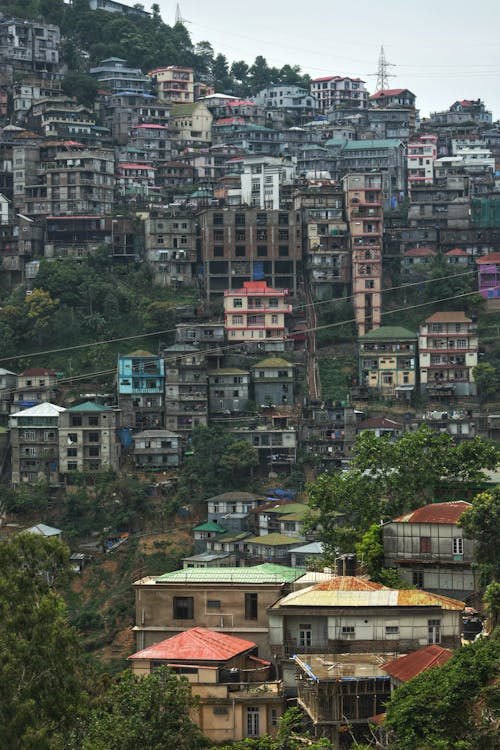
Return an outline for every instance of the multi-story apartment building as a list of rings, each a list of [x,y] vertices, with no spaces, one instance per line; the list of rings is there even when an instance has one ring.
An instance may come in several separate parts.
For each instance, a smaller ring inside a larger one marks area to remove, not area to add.
[[[180,436],[173,433],[168,430],[147,430],[133,434],[133,457],[136,468],[144,470],[162,470],[176,468],[180,465],[182,457],[182,448]]]
[[[205,145],[209,145],[211,141],[211,131],[213,116],[203,101],[198,101],[193,103],[173,103],[170,114],[170,123],[171,131],[176,141],[191,145],[196,144]]]
[[[103,125],[111,131],[114,142],[122,145],[126,144],[133,128],[140,124],[152,124],[166,127],[169,121],[170,105],[165,103],[158,102],[153,95],[145,93],[136,93],[124,91],[120,91],[115,94],[105,96],[104,100],[100,107]]]
[[[151,81],[150,77],[142,73],[140,68],[128,67],[125,59],[115,57],[111,57],[100,61],[97,67],[90,68],[89,73],[100,83],[100,88],[104,89],[112,94],[116,94],[120,92],[127,92],[136,94],[149,93],[151,89]]]
[[[194,69],[175,66],[168,66],[151,70],[147,74],[153,83],[153,87],[156,91],[157,97],[162,101],[174,103],[183,103],[188,104],[194,102]]]
[[[278,108],[301,113],[312,113],[318,109],[318,102],[315,96],[311,94],[308,90],[298,86],[282,84],[273,84],[261,90],[252,98],[254,102],[268,108]]]
[[[118,439],[119,415],[119,410],[88,401],[81,404],[70,407],[59,415],[59,473],[66,477],[72,472],[79,471],[97,471],[109,469],[116,472],[119,468],[120,452],[120,443]]]
[[[323,111],[338,107],[347,104],[361,109],[367,106],[368,94],[365,87],[365,83],[362,79],[356,78],[337,76],[329,76],[315,79],[311,83],[311,94],[317,99],[319,111]]]
[[[373,108],[389,110],[394,109],[404,109],[410,113],[410,131],[415,130],[416,112],[416,97],[412,92],[407,89],[384,89],[378,91],[369,97],[368,102],[369,106]]]
[[[236,210],[220,209],[209,209],[200,214],[201,246],[205,291],[209,300],[225,291],[241,288],[246,280],[265,280],[270,286],[289,290],[296,295],[301,258],[301,229],[300,214],[294,211],[265,211],[254,208],[242,207]]]
[[[321,403],[312,401],[305,404],[303,409],[302,432],[302,442],[307,453],[317,457],[321,462],[321,468],[326,469],[333,467],[340,469],[348,467],[356,437],[357,414],[354,407],[342,402],[325,401]]]
[[[143,350],[139,350],[126,355],[118,355],[118,404],[122,412],[121,422],[122,426],[137,430],[152,429],[157,429],[164,426],[165,372],[165,365],[163,359],[159,356]]]
[[[437,135],[431,134],[424,134],[409,140],[407,149],[408,161],[407,167],[408,173],[408,189],[410,193],[414,185],[432,185],[434,178],[434,163],[437,158]]]
[[[95,118],[91,110],[83,105],[78,103],[73,98],[61,95],[57,97],[51,96],[41,99],[36,99],[27,115],[27,121],[28,127],[46,137],[85,141],[93,140],[93,129],[95,125]]]
[[[226,367],[208,371],[209,397],[209,408],[210,414],[218,414],[239,413],[245,410],[248,403],[249,395],[250,372],[236,368],[228,368]]]
[[[17,412],[10,417],[9,423],[12,454],[11,459],[12,470],[11,479],[13,486],[25,482],[33,483],[41,479],[46,479],[53,484],[59,482],[58,462],[59,449],[58,434],[59,416],[64,412],[64,408],[49,402],[45,402]]]
[[[58,98],[62,95],[61,84],[60,80],[47,79],[37,75],[33,75],[26,77],[23,76],[23,80],[14,84],[13,89],[13,105],[15,121],[18,123],[24,122],[27,114],[36,100],[52,97]]]
[[[232,147],[250,155],[257,154],[265,154],[271,156],[280,156],[283,146],[284,136],[279,130],[248,122],[240,117],[233,116],[215,121],[212,126],[212,140],[214,145],[223,145]]]
[[[145,223],[146,243],[146,255],[153,272],[155,283],[162,286],[170,286],[176,288],[192,284],[195,277],[195,267],[197,256],[197,225],[193,213],[179,208],[168,209],[151,211]]]
[[[471,202],[469,196],[469,178],[464,175],[450,175],[438,179],[435,172],[434,185],[416,184],[412,186],[411,202],[408,212],[408,222],[410,227],[414,227],[439,230],[440,234],[440,244],[443,245],[444,235],[441,230],[448,228],[466,230],[470,225]],[[452,239],[453,244],[449,248],[456,247],[456,239]]]
[[[383,187],[384,206],[389,207],[391,203],[391,198],[406,194],[407,186],[407,170],[406,147],[400,139],[369,139],[371,140],[348,141],[341,150],[339,154],[340,167],[343,173],[376,171],[381,174],[383,179]]]
[[[279,407],[284,406],[293,406],[294,402],[294,369],[293,364],[279,357],[271,357],[260,361],[252,366],[253,396],[258,408],[271,405]]]
[[[188,344],[174,344],[163,351],[166,372],[165,387],[165,422],[166,428],[181,436],[185,445],[189,440],[195,427],[207,425],[208,421],[208,379],[205,353]]]
[[[299,189],[294,196],[294,207],[301,212],[303,245],[308,278],[313,296],[317,298],[326,298],[340,296],[348,292],[351,273],[350,252],[347,229],[347,223],[344,216],[342,187],[337,183],[324,184],[320,183]]]
[[[359,338],[359,379],[360,385],[364,386],[384,397],[393,397],[409,400],[416,386],[416,374],[417,370],[416,357],[417,335],[408,330],[398,326],[384,326],[374,330],[370,331]]]
[[[246,281],[240,289],[228,290],[224,292],[224,310],[226,334],[229,343],[241,342],[259,349],[281,350],[285,348],[287,329],[285,315],[292,313],[292,305],[287,303],[288,290],[268,287],[266,281]]]
[[[7,426],[8,418],[11,411],[11,406],[17,382],[17,374],[4,368],[0,368],[0,422],[1,426]]]
[[[371,330],[379,327],[381,319],[382,240],[383,234],[382,185],[382,175],[375,173],[349,174],[343,179],[347,215],[349,224],[352,260],[352,284],[356,325],[360,336]]]
[[[25,19],[10,19],[0,19],[0,59],[3,66],[9,66],[18,71],[32,71],[47,77],[58,73],[59,69],[60,38],[60,31],[58,26]]]
[[[13,394],[13,401],[16,408],[30,407],[45,401],[55,401],[57,394],[57,374],[55,370],[44,368],[30,368],[20,373],[17,377],[17,384]]]
[[[477,323],[460,311],[455,312],[438,312],[428,317],[420,327],[418,338],[420,382],[421,391],[429,396],[443,397],[476,395],[477,390],[474,380],[473,369],[478,363],[478,346]]]
[[[281,158],[266,156],[255,156],[242,158],[241,189],[241,203],[250,206],[272,210],[279,210],[281,206],[281,185],[286,184],[291,184],[296,176],[296,163],[285,161]]]
[[[244,427],[232,429],[232,433],[239,439],[246,441],[256,449],[260,464],[268,470],[270,474],[278,470],[290,470],[296,464],[297,448],[297,434],[295,428],[278,426],[278,420],[273,420],[272,424],[268,425],[264,424],[253,427]]]

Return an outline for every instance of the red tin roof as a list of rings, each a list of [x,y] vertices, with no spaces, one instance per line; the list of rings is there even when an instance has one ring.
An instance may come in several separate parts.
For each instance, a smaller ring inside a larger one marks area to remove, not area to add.
[[[53,375],[55,376],[57,374],[55,370],[43,368],[32,368],[22,372],[19,376],[36,376],[45,375],[43,376]]]
[[[500,263],[500,252],[494,252],[476,259],[476,263],[480,265],[485,264],[496,264]]]
[[[403,682],[405,682],[432,667],[440,666],[446,663],[453,655],[451,650],[442,647],[436,644],[432,644],[407,655],[397,658],[382,665],[382,669],[391,676]]]
[[[385,90],[381,90],[377,92],[369,97],[371,99],[375,99],[390,96],[396,96],[404,93],[408,89],[389,89]]]
[[[255,647],[253,642],[200,627],[195,627],[138,652],[127,658],[130,659],[149,659],[180,662],[205,662],[210,661],[217,662],[226,661]]]
[[[435,256],[437,255],[436,251],[431,248],[425,247],[415,247],[403,253],[403,257],[424,257]]]
[[[452,501],[454,502],[436,503],[432,503],[396,518],[394,521],[404,523],[433,523],[456,524],[459,518],[467,509],[471,507],[471,504],[465,501]]]

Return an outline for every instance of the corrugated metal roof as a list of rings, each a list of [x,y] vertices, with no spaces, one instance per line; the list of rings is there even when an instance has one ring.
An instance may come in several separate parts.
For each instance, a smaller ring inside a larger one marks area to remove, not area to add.
[[[167,583],[180,583],[203,584],[212,583],[217,584],[221,583],[236,584],[278,584],[294,581],[303,575],[303,571],[285,566],[264,563],[256,566],[244,568],[239,567],[183,569],[167,573],[154,579],[156,584]]]
[[[394,522],[401,523],[429,523],[456,524],[460,516],[471,507],[471,503],[464,501],[454,501],[443,503],[432,503],[417,509],[394,519]]]
[[[57,405],[47,402],[42,403],[21,411],[11,414],[12,417],[53,417],[58,416],[61,412],[66,411],[66,409]]]
[[[432,644],[407,655],[402,656],[386,663],[382,666],[383,670],[392,677],[404,682],[416,676],[429,668],[445,664],[453,655],[452,651],[436,644]]]
[[[211,531],[222,534],[227,530],[214,521],[208,521],[193,528],[194,531]]]
[[[294,545],[301,541],[305,540],[301,537],[292,537],[277,533],[272,533],[265,535],[252,537],[246,540],[246,543],[265,547],[269,546],[273,547],[278,546],[287,546]]]
[[[466,316],[464,312],[460,311],[448,311],[444,312],[437,312],[425,319],[425,323],[432,322],[441,322],[445,323],[449,322],[453,323],[458,322],[462,323],[463,322],[470,323],[473,321],[468,317]]]
[[[359,338],[360,342],[369,341],[402,340],[408,339],[412,340],[416,340],[417,337],[415,333],[401,326],[384,326],[370,331]]]
[[[205,662],[210,661],[217,662],[226,661],[255,647],[255,643],[250,641],[199,627],[195,627],[136,653],[127,658],[132,660],[139,659],[146,659],[182,662]]]

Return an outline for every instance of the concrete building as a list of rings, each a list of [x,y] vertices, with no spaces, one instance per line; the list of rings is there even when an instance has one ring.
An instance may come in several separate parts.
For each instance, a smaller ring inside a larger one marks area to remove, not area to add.
[[[427,318],[420,327],[418,340],[419,358],[420,386],[422,393],[432,396],[448,398],[452,396],[469,396],[476,395],[477,390],[472,370],[478,363],[478,347],[477,324],[462,312],[437,312]]]
[[[121,452],[118,436],[119,418],[119,411],[93,402],[88,401],[81,404],[70,407],[59,415],[59,473],[66,478],[73,472],[92,472],[105,470],[118,471]]]
[[[409,140],[407,150],[407,157],[408,191],[411,193],[413,186],[421,184],[428,185],[432,185],[434,180],[434,164],[437,158],[437,135],[431,134],[424,134]]]
[[[266,156],[255,156],[242,159],[243,170],[241,174],[241,203],[250,206],[270,210],[279,210],[281,206],[281,187],[285,184],[291,185],[296,175],[296,163],[285,161],[281,158]]]
[[[373,171],[382,174],[383,180],[384,206],[389,207],[392,198],[407,194],[407,160],[405,143],[398,139],[371,139],[369,140],[348,141],[341,150],[339,156],[341,169],[344,173],[355,172],[366,173]]]
[[[263,498],[258,497],[252,493],[240,491],[231,491],[207,499],[207,518],[211,521],[219,521],[222,523],[227,523],[231,516],[237,515],[246,517],[252,510],[256,508],[263,502]]]
[[[275,108],[284,109],[294,113],[307,114],[313,114],[318,108],[318,100],[308,90],[298,86],[282,84],[273,84],[259,91],[253,98],[254,102],[267,108]]]
[[[220,743],[260,737],[264,734],[274,736],[283,708],[284,695],[281,681],[277,680],[271,662],[258,657],[258,648],[254,642],[199,627],[195,627],[130,656],[133,673],[140,676],[151,674],[159,666],[168,666],[176,673],[187,679],[199,702],[190,713],[191,718],[212,742]]]
[[[193,213],[179,208],[151,210],[145,222],[145,234],[146,256],[154,275],[154,282],[160,286],[178,288],[192,285],[194,281],[194,273],[197,255],[196,241],[197,235],[197,225]]]
[[[198,101],[191,103],[176,103],[172,104],[170,112],[170,125],[173,136],[176,141],[181,142],[186,145],[203,144],[209,145],[211,141],[211,132],[213,116],[203,101]]]
[[[258,408],[265,406],[292,406],[294,403],[294,365],[279,357],[271,357],[260,361],[252,366],[253,396]]]
[[[17,383],[12,395],[13,399],[13,405],[16,409],[30,407],[47,401],[55,401],[57,397],[57,374],[55,370],[44,368],[30,368],[20,373],[17,377]]]
[[[201,234],[201,247],[205,292],[209,301],[229,290],[241,289],[245,281],[266,281],[269,286],[280,289],[287,289],[295,296],[298,286],[298,277],[302,255],[301,240],[301,224],[294,211],[268,211],[242,207],[236,210],[222,209],[208,209],[199,215]]]
[[[55,75],[59,72],[60,36],[60,30],[57,26],[27,19],[11,18],[1,18],[0,23],[0,59],[3,66],[10,66],[13,70],[23,72],[28,70],[47,77]]]
[[[147,74],[152,81],[156,93],[159,100],[172,103],[185,104],[192,104],[194,101],[194,72],[192,68],[188,68],[176,66],[168,66],[154,69]]]
[[[364,174],[348,174],[343,180],[346,210],[349,225],[352,260],[352,284],[355,316],[358,335],[362,336],[367,332],[380,326],[381,316],[382,245],[383,231],[382,187],[382,175],[374,172]]]
[[[44,402],[30,408],[12,414],[9,421],[11,448],[11,464],[12,468],[11,481],[14,486],[23,483],[35,483],[43,478],[53,484],[59,484],[59,454],[58,427],[60,414],[65,411],[62,407],[48,402]]]
[[[27,123],[28,127],[44,136],[65,140],[75,140],[87,142],[95,141],[93,129],[96,123],[95,118],[90,109],[79,103],[71,97],[61,95],[56,97],[52,95],[42,99],[35,99],[27,115]]]
[[[291,469],[296,462],[297,442],[297,435],[294,427],[281,427],[273,425],[259,425],[255,427],[245,427],[233,429],[233,434],[239,439],[245,440],[257,450],[260,464],[267,468],[270,473],[280,470]]]
[[[406,329],[396,326],[383,326],[375,330],[370,331],[359,338],[359,383],[383,397],[393,397],[409,401],[416,387],[417,359],[417,335]]]
[[[31,76],[23,76],[23,80],[15,83],[12,90],[14,115],[14,120],[18,125],[24,122],[29,111],[35,100],[52,97],[59,97],[62,95],[61,82],[59,79],[47,79],[43,77],[43,72],[39,75],[35,74]]]
[[[140,470],[149,470],[162,471],[179,467],[182,459],[182,448],[180,436],[173,433],[168,430],[146,430],[133,434],[133,457],[136,468]]]
[[[90,68],[89,73],[92,76],[99,82],[101,88],[106,90],[111,94],[116,94],[120,92],[126,92],[136,94],[150,93],[151,89],[151,81],[150,77],[142,73],[142,69],[127,66],[126,60],[121,58],[111,57],[100,61],[96,67]]]
[[[226,367],[208,371],[209,399],[209,411],[211,415],[220,414],[238,414],[244,411],[247,407],[249,395],[250,372],[236,368],[230,368]]]
[[[488,301],[498,300],[500,297],[500,252],[494,252],[476,259],[476,263],[478,272],[478,290],[482,297]]]
[[[174,344],[162,352],[165,362],[166,371],[165,390],[165,424],[168,429],[181,436],[184,446],[189,441],[194,427],[208,425],[208,381],[206,357],[204,352],[189,344]]]
[[[361,413],[355,411],[354,407],[344,402],[335,402],[328,400],[324,402],[308,401],[303,407],[303,413],[301,441],[307,453],[317,457],[321,462],[321,467],[325,470],[333,466],[338,469],[346,468],[349,464],[356,436],[356,424]]]
[[[258,348],[262,350],[284,350],[288,328],[285,316],[292,312],[292,306],[287,303],[288,290],[268,287],[266,281],[245,281],[240,289],[228,290],[224,292],[224,311],[226,335],[229,343],[242,342],[253,348]]]
[[[233,116],[218,119],[212,123],[212,139],[214,145],[224,145],[233,147],[249,155],[267,155],[277,157],[281,155],[284,139],[282,132],[276,129],[255,124],[251,122],[246,122],[243,117]]]
[[[143,350],[138,350],[126,355],[118,355],[118,404],[122,412],[121,425],[133,430],[156,429],[164,427],[165,391],[165,363],[161,357]]]
[[[474,561],[474,542],[467,538],[458,522],[461,515],[472,506],[463,500],[454,502],[434,503],[424,506],[397,518],[383,526],[384,564],[388,567],[397,568],[402,580],[415,587],[454,598],[466,599],[476,591],[476,582],[472,565]]]
[[[267,609],[286,593],[290,591],[293,583],[303,575],[303,570],[295,570],[281,565],[263,564],[251,567],[191,568],[176,571],[159,576],[144,578],[134,583],[136,602],[136,621],[135,630],[138,648],[142,649],[159,642],[167,636],[179,634],[190,627],[207,627],[214,631],[250,639],[258,645],[260,655],[266,658],[272,653],[268,643]]]
[[[146,93],[139,93],[121,90],[114,94],[106,94],[100,108],[101,116],[103,125],[109,129],[113,138],[113,142],[122,145],[127,144],[131,130],[140,124],[151,124],[166,127],[169,121],[170,105],[165,103],[160,103],[153,95]]]
[[[368,94],[365,87],[365,81],[358,78],[345,77],[339,76],[328,76],[311,80],[311,93],[316,99],[318,103],[318,109],[323,112],[342,106],[348,105],[362,109],[367,106]]]

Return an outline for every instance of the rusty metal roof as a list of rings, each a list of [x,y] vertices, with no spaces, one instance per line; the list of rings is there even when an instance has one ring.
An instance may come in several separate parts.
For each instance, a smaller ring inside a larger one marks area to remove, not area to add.
[[[199,627],[195,627],[138,652],[127,658],[132,659],[145,659],[180,662],[224,662],[257,646],[254,642]]]
[[[452,651],[442,647],[437,644],[432,644],[416,651],[385,663],[381,668],[390,676],[404,682],[416,676],[427,669],[445,664],[453,655]]]
[[[429,523],[456,524],[460,516],[471,507],[471,503],[464,501],[452,501],[454,502],[436,503],[432,503],[417,509],[394,519],[396,523]]]

